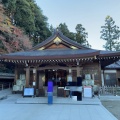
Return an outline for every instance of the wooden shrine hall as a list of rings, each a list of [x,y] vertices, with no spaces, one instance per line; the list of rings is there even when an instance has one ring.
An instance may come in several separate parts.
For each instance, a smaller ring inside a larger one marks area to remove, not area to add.
[[[37,45],[31,49],[26,51],[17,52],[8,54],[4,54],[0,56],[0,62],[8,63],[12,63],[15,64],[15,84],[18,79],[25,79],[25,87],[35,87],[35,89],[40,89],[44,86],[47,86],[47,82],[51,79],[54,83],[54,85],[65,86],[68,82],[72,81],[76,83],[77,77],[82,76],[83,79],[87,79],[85,77],[86,74],[89,75],[88,82],[90,78],[91,79],[94,80],[94,84],[97,85],[102,85],[102,82],[104,82],[101,77],[101,70],[103,70],[107,65],[111,64],[120,59],[120,52],[111,51],[97,50],[85,47],[63,35],[57,28],[52,35],[47,39],[41,43]]]

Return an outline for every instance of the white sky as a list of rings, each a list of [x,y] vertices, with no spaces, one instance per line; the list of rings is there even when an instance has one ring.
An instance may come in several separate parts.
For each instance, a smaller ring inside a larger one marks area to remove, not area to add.
[[[51,26],[51,24],[56,28],[60,23],[64,23],[65,22],[71,32],[75,32],[75,28],[77,24],[82,24],[83,26],[86,30],[87,33],[88,31],[88,39],[87,39],[89,43],[92,47],[94,49],[104,50],[103,46],[105,43],[105,41],[101,39],[100,38],[100,31],[102,30],[101,27],[102,26],[105,24],[105,17],[108,15],[110,15],[113,19],[115,21],[115,25],[119,26],[120,28],[120,0],[35,0],[38,6],[43,10],[43,14],[48,18],[48,22]]]

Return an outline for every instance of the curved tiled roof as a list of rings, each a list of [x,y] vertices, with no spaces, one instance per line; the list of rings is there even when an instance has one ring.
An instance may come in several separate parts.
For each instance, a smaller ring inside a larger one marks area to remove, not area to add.
[[[112,57],[110,58],[111,60],[113,56],[117,57],[118,60],[120,56],[120,52],[113,51],[97,50],[85,47],[68,38],[62,34],[59,30],[55,30],[54,34],[50,37],[41,43],[34,47],[33,48],[33,49],[26,51],[22,52],[18,52],[7,54],[2,55],[0,56],[0,60],[9,59],[52,59],[50,58],[55,59],[59,59],[66,58],[64,59],[71,58],[80,58],[91,57],[95,57],[95,59],[97,58],[110,57],[108,56]],[[36,50],[41,47],[42,47],[50,42],[56,38],[57,37],[58,37],[63,41],[78,48],[81,48],[79,49],[50,49],[40,50]],[[102,63],[104,61],[103,59]]]
[[[56,59],[59,58],[65,58],[72,57],[70,58],[79,57],[85,57],[90,56],[90,57],[92,56],[99,55],[99,51],[98,50],[88,49],[81,49],[83,50],[78,49],[72,50],[74,49],[58,49],[56,50],[53,49],[49,50],[38,50],[34,51],[18,52],[14,53],[6,54],[1,57],[6,58],[10,58],[19,59],[17,58],[22,59],[37,58],[35,59],[39,58],[37,59],[49,58],[47,59],[52,58]]]
[[[120,61],[116,61],[118,62],[114,62],[114,63],[109,65],[104,68],[109,69],[120,69]]]
[[[77,49],[73,50],[74,49],[59,49],[55,50],[57,49],[53,50],[55,49],[52,49],[48,50],[42,50],[30,51],[22,52],[18,52],[7,54],[5,55],[8,56],[52,56],[50,55],[54,56],[58,55],[56,56],[63,55],[76,55],[79,54],[77,55],[87,54],[97,52],[99,51],[97,50],[90,49],[89,51],[89,49],[85,50],[81,50]]]
[[[60,37],[62,40],[63,41],[67,43],[71,44],[79,48],[87,49],[91,49],[90,48],[83,46],[82,45],[78,43],[73,40],[72,40],[65,36],[63,34],[60,30],[55,30],[53,34],[51,34],[53,35],[49,37],[49,38],[42,42],[37,45],[30,50],[35,50],[41,47],[42,47],[50,42],[57,37]]]
[[[110,51],[100,50],[100,56],[104,56],[115,55],[119,55],[120,57],[120,51]]]

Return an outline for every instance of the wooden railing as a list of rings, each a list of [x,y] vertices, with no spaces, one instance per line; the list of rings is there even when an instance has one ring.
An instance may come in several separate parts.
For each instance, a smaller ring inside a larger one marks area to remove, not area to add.
[[[100,95],[116,95],[114,96],[119,95],[120,97],[120,86],[101,86],[103,87],[99,87],[99,92],[98,90],[99,94]]]
[[[7,89],[8,88],[12,88],[13,84],[14,83],[9,82],[11,83],[7,82],[9,83],[0,83],[0,90]]]

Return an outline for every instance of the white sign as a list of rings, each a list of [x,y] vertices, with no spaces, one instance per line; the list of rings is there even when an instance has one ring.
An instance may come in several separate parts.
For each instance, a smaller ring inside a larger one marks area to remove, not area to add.
[[[34,88],[24,88],[24,96],[33,96],[34,94]]]
[[[68,82],[72,82],[72,76],[70,75],[68,75]]]
[[[36,82],[33,82],[33,86],[37,85],[36,84]]]
[[[84,97],[92,97],[92,87],[90,86],[84,86]]]

